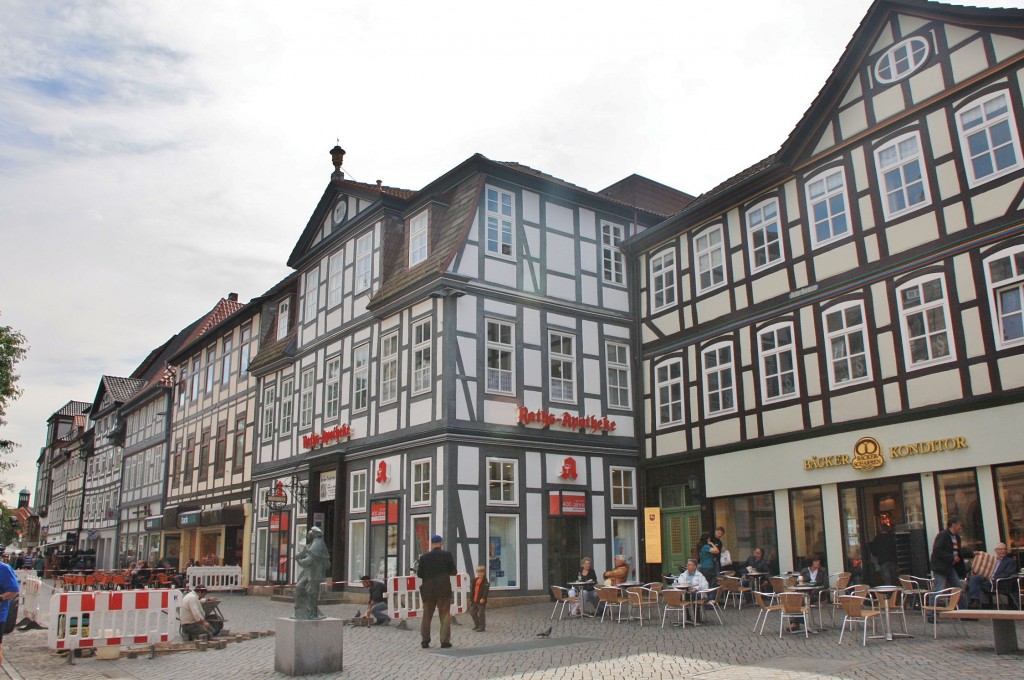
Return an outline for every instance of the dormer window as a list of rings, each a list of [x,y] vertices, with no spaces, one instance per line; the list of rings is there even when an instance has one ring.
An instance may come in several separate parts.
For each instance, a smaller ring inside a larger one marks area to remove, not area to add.
[[[428,211],[425,210],[411,218],[409,229],[409,266],[412,267],[426,260],[428,253]]]
[[[290,301],[287,298],[279,302],[277,312],[277,332],[276,336],[277,340],[281,340],[287,335],[289,328]]]
[[[875,67],[875,76],[879,83],[890,84],[899,81],[917,70],[925,61],[929,54],[929,43],[922,37],[912,37],[896,44],[887,50],[877,61]]]

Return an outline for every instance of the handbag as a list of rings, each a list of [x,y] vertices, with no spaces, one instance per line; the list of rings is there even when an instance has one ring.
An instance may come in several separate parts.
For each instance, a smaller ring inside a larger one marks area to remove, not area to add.
[[[720,558],[720,564],[723,566],[728,566],[732,564],[731,555],[729,550],[722,550]]]

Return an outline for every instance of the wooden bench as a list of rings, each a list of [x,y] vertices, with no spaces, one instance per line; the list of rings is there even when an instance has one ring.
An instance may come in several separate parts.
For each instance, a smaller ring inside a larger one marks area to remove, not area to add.
[[[967,620],[992,620],[994,645],[996,654],[1007,654],[1019,651],[1016,632],[1016,621],[1024,621],[1024,611],[1004,610],[956,610],[939,613],[941,618]]]

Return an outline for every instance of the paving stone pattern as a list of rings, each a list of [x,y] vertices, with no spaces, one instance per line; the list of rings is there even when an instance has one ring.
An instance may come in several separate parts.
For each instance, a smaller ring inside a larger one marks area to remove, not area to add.
[[[588,618],[549,622],[550,605],[528,605],[493,609],[487,613],[488,631],[473,633],[469,616],[460,617],[462,625],[453,627],[453,649],[438,648],[436,620],[432,649],[421,649],[417,624],[404,631],[396,625],[344,628],[344,672],[307,678],[405,678],[455,680],[472,679],[587,680],[595,678],[665,679],[670,678],[895,678],[974,677],[981,668],[987,677],[1020,677],[1024,655],[995,656],[992,650],[991,628],[987,623],[966,622],[969,637],[959,636],[950,624],[940,624],[939,640],[934,640],[917,612],[907,615],[913,639],[869,640],[866,649],[855,635],[838,646],[839,626],[809,638],[787,634],[780,641],[776,617],[774,633],[760,637],[751,631],[756,613],[754,607],[725,611],[723,628],[714,623],[683,629],[669,625],[603,622]],[[112,661],[83,658],[71,665],[45,647],[47,631],[17,631],[5,637],[3,671],[13,680],[179,680],[183,678],[242,679],[285,678],[273,670],[274,637],[265,637],[227,645],[224,650],[195,651]],[[225,595],[221,606],[232,632],[273,630],[275,619],[291,615],[292,605],[254,596]],[[362,606],[343,604],[324,607],[329,616],[349,618]],[[554,626],[549,640],[535,637],[550,625]]]

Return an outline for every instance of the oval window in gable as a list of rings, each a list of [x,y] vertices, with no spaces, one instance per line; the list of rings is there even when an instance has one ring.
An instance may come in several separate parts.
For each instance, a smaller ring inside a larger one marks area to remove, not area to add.
[[[875,67],[875,75],[878,82],[885,84],[890,84],[902,79],[917,70],[926,60],[929,54],[929,43],[924,37],[913,37],[902,41],[889,48],[877,61]]]

